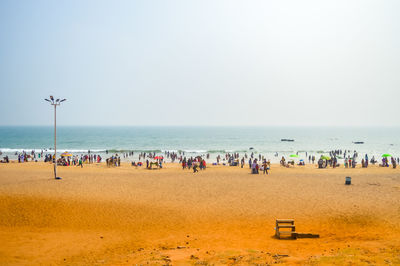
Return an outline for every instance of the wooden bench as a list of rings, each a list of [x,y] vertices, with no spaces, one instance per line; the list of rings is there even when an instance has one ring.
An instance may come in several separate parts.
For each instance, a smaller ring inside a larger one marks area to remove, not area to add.
[[[294,239],[297,239],[297,234],[295,230],[294,220],[292,219],[276,219],[276,228],[275,226],[276,233],[276,237],[280,239],[282,235],[289,236]],[[284,229],[284,228],[288,229],[292,229],[289,231],[282,231],[279,229]]]

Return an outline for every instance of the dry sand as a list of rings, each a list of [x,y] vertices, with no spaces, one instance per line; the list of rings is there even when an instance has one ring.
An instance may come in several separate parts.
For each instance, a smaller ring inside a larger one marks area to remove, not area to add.
[[[119,168],[108,168],[103,164],[86,166],[82,169],[77,167],[59,167],[59,174],[64,179],[56,181],[52,177],[52,165],[42,163],[0,164],[0,265],[28,264],[107,265],[136,264],[171,264],[175,265],[198,264],[270,264],[274,263],[295,264],[400,264],[400,170],[376,167],[351,169],[318,169],[314,166],[298,167],[287,169],[273,164],[270,175],[251,175],[248,168],[216,166],[195,174],[191,171],[183,170],[176,164],[167,164],[164,170],[149,170],[123,165]],[[297,232],[321,234],[319,239],[278,240],[274,238],[275,218],[294,218]],[[345,176],[351,176],[353,185],[344,186]]]

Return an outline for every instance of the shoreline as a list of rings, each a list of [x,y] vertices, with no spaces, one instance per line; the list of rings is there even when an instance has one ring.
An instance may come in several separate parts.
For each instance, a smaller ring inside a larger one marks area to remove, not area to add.
[[[400,169],[400,167],[394,169],[390,163],[388,167],[379,166],[379,162],[375,164],[369,164],[368,167],[364,167],[359,163],[356,164],[355,168],[349,167],[346,168],[343,163],[334,168],[331,166],[327,166],[327,168],[318,168],[318,163],[305,163],[305,165],[298,165],[296,162],[293,167],[291,164],[289,167],[280,165],[280,163],[270,162],[271,170],[278,168],[287,169],[303,169],[301,168],[324,170],[333,169],[331,170],[340,169],[367,169],[365,170],[378,168],[379,169],[392,169],[396,171]],[[10,158],[9,163],[0,163],[0,166],[10,164],[22,165],[26,164],[31,165],[46,165],[53,166],[53,163],[49,162],[37,161],[38,162],[33,161],[23,162],[19,163],[18,160],[13,159],[12,161]],[[235,169],[236,168],[247,169],[250,170],[250,168],[246,160],[244,167],[241,168],[240,164],[237,166],[231,166],[224,162],[225,163],[215,164],[207,162],[207,168],[214,168],[223,167]],[[105,161],[100,162],[91,162],[93,163],[85,162],[83,163],[83,167],[98,166],[104,166],[104,168],[117,169],[120,167],[116,166],[111,166],[109,167]],[[182,164],[179,162],[163,162],[163,168],[159,170],[166,169],[169,167],[182,169]],[[121,160],[121,166],[128,167],[134,169],[139,169],[148,170],[145,165],[141,166],[132,166],[131,161]],[[79,168],[80,166],[76,165],[62,166],[58,164],[57,169],[72,168]],[[189,171],[186,167],[185,171]],[[148,160],[151,161],[151,159]],[[192,171],[192,169],[189,170]]]

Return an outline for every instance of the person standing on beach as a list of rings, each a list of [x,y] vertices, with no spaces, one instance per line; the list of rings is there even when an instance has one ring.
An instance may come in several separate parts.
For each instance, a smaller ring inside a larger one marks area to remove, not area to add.
[[[280,161],[280,163],[282,166],[286,166],[285,159],[283,155]]]
[[[354,158],[352,161],[352,168],[355,168],[356,166],[356,161]]]
[[[83,165],[82,158],[80,158],[78,166],[82,166],[80,167],[83,168]]]
[[[268,174],[268,166],[266,160],[264,160],[263,165],[263,174]]]
[[[202,160],[202,167],[204,171],[206,168],[206,161],[204,160]]]

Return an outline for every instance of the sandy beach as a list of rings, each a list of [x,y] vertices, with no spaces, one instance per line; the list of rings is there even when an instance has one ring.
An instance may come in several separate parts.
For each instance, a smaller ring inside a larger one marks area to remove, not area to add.
[[[0,92],[0,266],[29,265],[275,265],[400,265],[400,77],[400,0],[376,1],[147,1],[101,1],[1,0],[0,5]]]
[[[275,263],[292,264],[400,264],[400,173],[398,169],[376,167],[349,169],[317,169],[314,164],[303,167],[285,168],[273,164],[270,175],[251,175],[248,168],[221,166],[212,166],[198,173],[181,169],[178,164],[167,164],[163,170],[148,170],[124,164],[118,168],[107,168],[105,164],[85,165],[83,169],[76,167],[59,167],[59,174],[64,179],[57,181],[52,178],[52,164],[31,163],[21,163],[0,164],[0,265],[53,264],[82,265],[167,264],[179,265],[194,264],[271,264]],[[320,234],[320,238],[314,239],[280,240],[274,237],[275,218],[294,218],[297,232]],[[344,186],[345,176],[352,176],[352,185]]]

